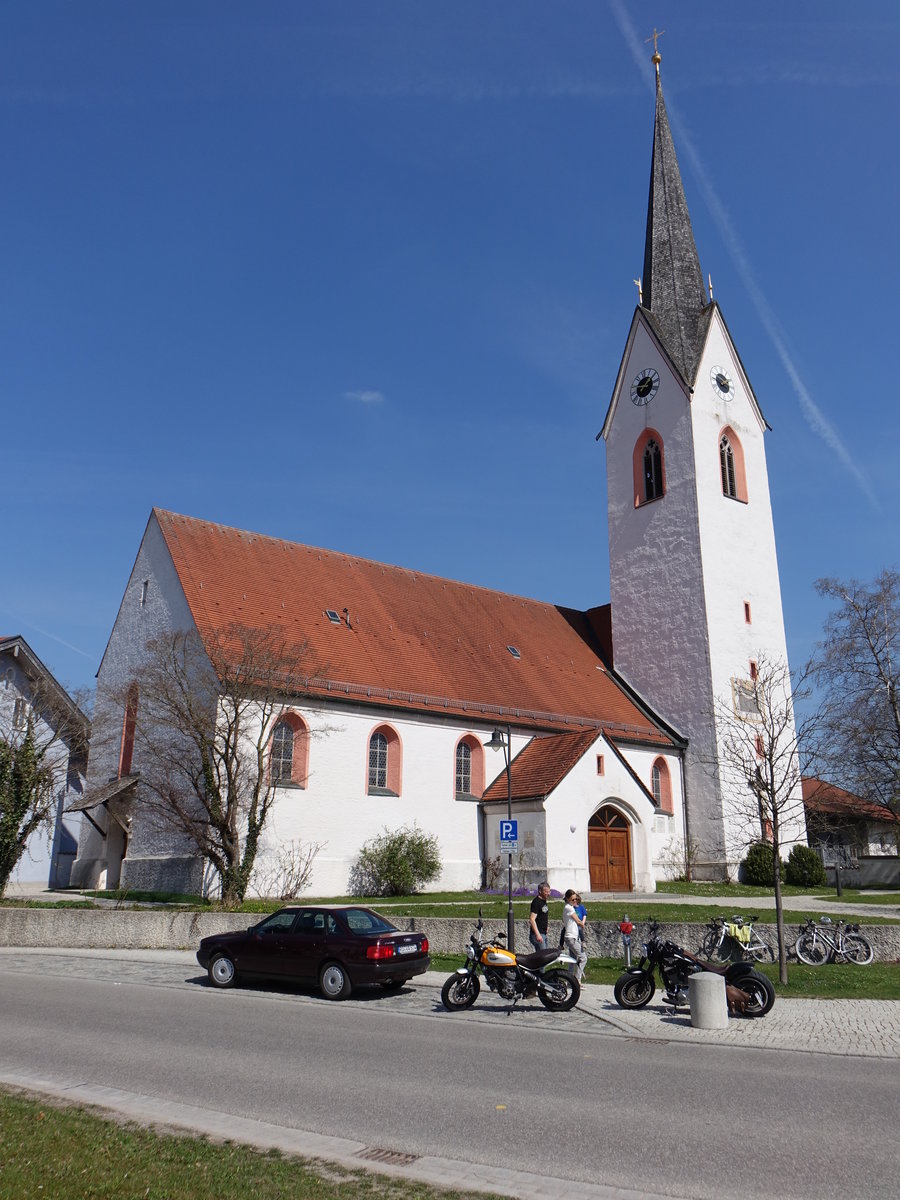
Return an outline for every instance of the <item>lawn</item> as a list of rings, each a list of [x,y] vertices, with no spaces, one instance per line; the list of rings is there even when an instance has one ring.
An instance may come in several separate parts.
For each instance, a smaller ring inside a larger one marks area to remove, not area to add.
[[[228,1142],[220,1144],[188,1135],[164,1134],[108,1118],[96,1112],[0,1090],[0,1195],[7,1197],[46,1197],[50,1200],[241,1200],[251,1196],[256,1200],[486,1200],[485,1194],[439,1189],[377,1173],[350,1170],[317,1161],[291,1158]]]
[[[589,920],[619,922],[626,911],[632,919],[641,922],[654,917],[666,923],[706,923],[717,912],[729,916],[738,910],[744,915],[755,915],[759,924],[775,923],[774,899],[770,889],[738,884],[665,882],[658,885],[659,894],[684,896],[684,903],[657,900],[652,897],[636,899],[627,893],[615,901],[591,902],[588,907]],[[507,907],[506,895],[474,891],[425,893],[395,897],[301,897],[294,903],[354,903],[370,906],[390,917],[453,917],[474,922],[481,911],[485,922],[505,922]],[[102,892],[88,892],[84,895],[115,900],[124,907],[133,904],[161,904],[178,909],[222,911],[221,906],[201,897],[177,894],[121,890]],[[806,889],[785,886],[785,894],[821,897],[822,907],[784,914],[789,924],[798,924],[811,917],[818,918],[827,904],[829,915],[860,919],[843,910],[833,889]],[[841,899],[849,903],[898,904],[897,917],[867,916],[866,924],[888,924],[900,920],[900,898],[895,894],[875,897],[848,888]],[[276,911],[285,901],[247,899],[236,911],[265,914]],[[526,920],[533,895],[529,893],[513,897],[513,910],[517,919]],[[707,905],[691,904],[691,897],[721,897],[719,909]],[[550,919],[561,920],[562,899],[550,899]],[[32,901],[16,901],[25,905]]]

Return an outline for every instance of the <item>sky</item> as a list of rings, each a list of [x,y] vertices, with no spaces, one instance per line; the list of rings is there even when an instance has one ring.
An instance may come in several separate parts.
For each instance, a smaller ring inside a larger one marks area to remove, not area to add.
[[[799,665],[820,635],[827,608],[813,588],[820,576],[867,579],[898,562],[898,339],[900,10],[887,0],[736,4],[631,0],[267,0],[155,0],[151,3],[39,0],[0,12],[0,467],[5,552],[0,570],[0,635],[21,634],[59,679],[72,688],[92,685],[152,506],[581,609],[609,601],[603,423],[632,316],[642,267],[654,107],[651,33],[658,28],[663,85],[700,257],[768,422],[767,452],[790,660]]]

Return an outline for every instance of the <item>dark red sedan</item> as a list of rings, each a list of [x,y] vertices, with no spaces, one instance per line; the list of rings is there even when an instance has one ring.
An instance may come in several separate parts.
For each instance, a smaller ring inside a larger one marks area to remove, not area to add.
[[[409,979],[426,971],[430,963],[427,938],[419,933],[403,933],[376,912],[364,907],[314,905],[285,907],[245,931],[212,935],[201,940],[196,959],[208,972],[210,982],[219,989],[233,986],[241,976],[262,978],[317,984],[325,998],[337,1000],[346,998],[354,987],[377,984],[386,989],[398,988]]]

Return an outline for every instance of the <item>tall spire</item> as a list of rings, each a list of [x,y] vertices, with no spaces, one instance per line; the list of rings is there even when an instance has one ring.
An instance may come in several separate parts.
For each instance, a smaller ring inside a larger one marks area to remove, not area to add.
[[[662,335],[666,349],[688,382],[692,383],[701,348],[699,318],[706,305],[702,274],[665,106],[659,73],[660,54],[655,50],[653,60],[656,67],[656,110],[643,272],[643,307],[651,312]]]

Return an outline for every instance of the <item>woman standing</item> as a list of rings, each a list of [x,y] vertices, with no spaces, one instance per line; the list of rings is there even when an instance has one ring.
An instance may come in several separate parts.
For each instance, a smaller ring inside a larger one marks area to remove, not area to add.
[[[563,946],[566,952],[577,960],[576,974],[580,983],[583,976],[587,958],[583,945],[581,932],[585,923],[584,918],[580,917],[575,906],[579,903],[578,894],[572,889],[568,889],[564,897],[563,924]]]

